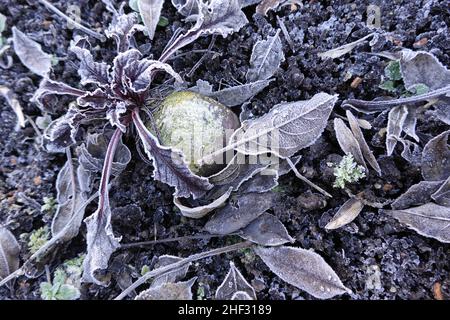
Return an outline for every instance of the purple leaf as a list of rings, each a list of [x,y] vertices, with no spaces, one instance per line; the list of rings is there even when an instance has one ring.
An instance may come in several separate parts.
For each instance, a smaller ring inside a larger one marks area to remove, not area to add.
[[[48,78],[44,78],[40,83],[39,87],[36,91],[33,96],[32,101],[36,103],[39,108],[44,111],[49,111],[46,110],[44,100],[46,96],[54,94],[59,95],[68,95],[80,97],[85,95],[86,93],[85,91],[75,88],[60,82],[53,81]]]
[[[122,123],[120,119],[121,115],[125,113],[127,110],[125,102],[120,101],[115,104],[108,110],[106,114],[106,118],[110,121],[111,125],[118,128],[123,132],[125,133],[126,131],[126,126]]]
[[[95,109],[102,109],[106,107],[110,101],[109,102],[110,97],[109,96],[103,89],[97,88],[95,91],[91,92],[86,92],[86,94],[82,96],[77,98],[77,102],[79,106],[84,107],[91,107]]]
[[[161,146],[154,135],[148,130],[142,121],[137,111],[132,112],[133,121],[144,147],[146,154],[153,162],[154,169],[153,174],[154,179],[161,181],[171,186],[175,187],[174,197],[189,197],[191,194],[194,198],[198,198],[205,194],[212,186],[206,178],[200,177],[192,173],[188,167],[181,152],[167,147]]]
[[[70,50],[75,53],[80,61],[80,65],[78,69],[78,73],[81,78],[81,84],[85,85],[89,83],[94,83],[98,85],[107,86],[110,80],[109,77],[109,72],[110,66],[103,62],[99,63],[94,61],[93,57],[89,50],[90,50],[90,45],[87,38],[76,38],[71,44]]]
[[[135,13],[128,14],[124,14],[117,17],[117,21],[111,24],[105,31],[106,36],[110,38],[114,38],[116,43],[118,52],[123,52],[129,49],[130,45],[130,40],[133,35],[136,31],[143,30],[143,26],[136,24],[138,15]]]
[[[112,85],[112,89],[115,93],[120,95],[122,94],[126,94],[124,87],[126,84],[125,79],[126,66],[132,66],[138,63],[138,59],[140,59],[142,55],[137,49],[132,49],[125,52],[120,53],[114,58],[113,65]],[[143,72],[140,66],[137,71]]]

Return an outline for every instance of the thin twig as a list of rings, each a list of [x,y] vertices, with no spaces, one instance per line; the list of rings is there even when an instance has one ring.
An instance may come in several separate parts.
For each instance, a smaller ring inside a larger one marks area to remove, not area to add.
[[[131,292],[151,278],[155,277],[179,268],[187,264],[198,260],[217,255],[250,247],[255,244],[249,241],[245,241],[239,243],[224,247],[218,248],[192,255],[181,260],[177,262],[155,269],[147,273],[141,277],[114,299],[115,300],[121,300],[130,294]]]
[[[125,244],[121,244],[120,249],[126,249],[145,246],[153,245],[163,243],[173,242],[187,240],[203,239],[207,239],[217,237],[221,237],[233,235],[238,235],[236,234],[229,234],[225,235],[213,234],[198,234],[200,235],[183,236],[171,238],[155,240],[138,242],[131,243]]]
[[[66,20],[74,26],[87,34],[103,42],[106,40],[105,36],[99,33],[89,29],[74,20],[66,15],[57,8],[52,4],[46,0],[38,0],[38,2],[39,2],[45,6],[45,7]]]
[[[286,27],[284,23],[279,17],[277,14],[276,18],[279,25],[284,36],[284,37],[288,43],[293,53],[295,53],[295,47],[293,42]]]
[[[299,173],[299,172],[295,166],[295,164],[289,159],[291,158],[286,158],[286,160],[289,165],[293,171],[297,178],[301,179],[303,181],[326,196],[332,198],[332,195],[327,192],[315,184]]]

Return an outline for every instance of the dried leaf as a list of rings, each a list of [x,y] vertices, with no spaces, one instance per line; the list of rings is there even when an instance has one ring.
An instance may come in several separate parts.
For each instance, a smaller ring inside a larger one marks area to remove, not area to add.
[[[271,10],[276,10],[280,4],[281,0],[262,0],[258,5],[256,8],[256,13],[266,16],[267,16],[267,13]]]
[[[389,112],[388,117],[387,131],[386,142],[387,156],[391,156],[403,130],[403,126],[407,116],[408,112],[407,108],[404,105],[395,107]]]
[[[334,118],[334,128],[337,140],[342,150],[345,154],[351,154],[357,163],[363,166],[367,170],[368,170],[364,160],[360,146],[357,140],[350,129],[346,126],[343,120],[339,118]]]
[[[413,185],[404,193],[394,201],[391,205],[392,208],[396,210],[409,208],[413,206],[417,206],[428,203],[432,200],[432,194],[436,192],[442,184],[442,181],[422,181],[417,184]]]
[[[296,241],[288,233],[285,227],[281,221],[275,216],[268,213],[264,213],[261,215],[240,231],[239,236],[245,239],[264,246],[276,246],[284,244],[289,242],[292,243]]]
[[[224,205],[224,204],[231,194],[233,189],[230,187],[227,192],[226,192],[221,196],[212,202],[206,205],[199,206],[191,208],[182,204],[179,198],[174,197],[173,202],[181,212],[183,216],[196,219],[199,219],[205,216],[212,211]]]
[[[51,67],[51,56],[41,50],[41,45],[32,40],[25,34],[15,27],[12,27],[13,37],[13,41],[14,49],[21,62],[32,72],[43,77],[46,77],[50,71]]]
[[[360,213],[365,205],[357,198],[351,198],[342,205],[338,211],[328,223],[324,228],[328,230],[333,230],[339,228],[348,224],[354,220]]]
[[[19,262],[20,246],[12,233],[4,227],[0,227],[0,279],[4,278],[15,271],[19,268]]]
[[[197,278],[195,277],[185,282],[170,283],[170,282],[157,287],[153,287],[143,291],[137,296],[136,296],[135,300],[192,300],[192,291],[191,289]]]
[[[149,36],[150,40],[153,40],[156,28],[160,20],[161,12],[164,2],[164,0],[138,0],[138,6],[140,14],[145,25]]]
[[[273,194],[269,192],[270,193],[254,193],[256,194],[249,193],[234,197],[229,201],[225,207],[218,209],[217,213],[213,215],[204,227],[206,231],[212,234],[230,234],[246,226],[262,214],[267,210],[272,207],[273,198]]]
[[[401,53],[400,65],[400,69],[405,87],[409,91],[413,90],[416,85],[422,84],[433,90],[445,87],[450,84],[450,71],[433,55],[424,51],[414,51],[407,49],[403,49]]]
[[[79,161],[87,171],[100,172],[102,169],[108,144],[111,137],[111,132],[105,132],[103,133],[98,133],[88,134],[86,138],[86,142],[79,146],[77,150]],[[120,174],[124,170],[131,159],[131,153],[127,146],[120,141],[117,147],[112,166],[112,174],[116,176]]]
[[[16,130],[21,127],[25,127],[25,118],[23,113],[22,108],[19,102],[15,96],[13,91],[8,88],[8,87],[0,85],[0,95],[4,97],[5,98],[7,102],[13,110],[17,117],[17,121]]]
[[[410,107],[406,107],[407,111],[407,115],[403,124],[403,131],[417,142],[420,142],[420,140],[416,133],[416,127],[417,121],[416,108],[413,106],[408,106]]]
[[[450,207],[450,175],[445,182],[442,184],[436,192],[431,195],[432,199],[438,204],[444,206]]]
[[[137,113],[133,113],[133,120],[147,155],[153,162],[154,169],[153,174],[154,179],[161,181],[175,188],[174,197],[189,197],[191,194],[194,198],[198,198],[205,194],[212,186],[206,178],[200,177],[192,173],[185,162],[182,152],[166,147],[160,145],[156,138],[145,126]]]
[[[349,124],[353,134],[359,145],[361,151],[364,158],[375,171],[381,176],[381,169],[377,161],[369,147],[360,128],[358,120],[352,113],[349,109],[346,112],[347,119],[349,120]]]
[[[240,187],[240,193],[264,193],[269,191],[278,186],[278,182],[279,174],[277,170],[271,169],[265,169],[260,172],[252,177],[252,178],[243,182]]]
[[[367,41],[370,37],[374,36],[374,32],[360,39],[331,50],[325,52],[319,53],[318,54],[319,57],[323,59],[329,58],[333,59],[338,58],[348,53],[358,46],[358,45]]]
[[[313,96],[310,100],[279,104],[273,107],[271,111],[259,118],[249,121],[245,121],[239,129],[235,131],[230,139],[230,144],[224,149],[229,149],[233,148],[242,154],[253,155],[258,155],[268,153],[272,153],[282,158],[290,157],[300,150],[313,144],[320,136],[325,128],[334,105],[337,100],[337,95],[333,96],[322,92]]]
[[[450,243],[450,207],[441,206],[433,203],[428,203],[421,206],[400,210],[383,210],[384,212],[389,214],[395,218],[400,222],[407,225],[407,226],[423,236],[430,237],[446,243]]]
[[[185,16],[189,16],[193,15],[198,14],[198,7],[197,0],[172,0],[173,5],[181,15]]]
[[[401,154],[402,157],[410,163],[415,166],[420,166],[422,162],[422,151],[419,145],[415,143],[408,140],[403,139],[399,139],[399,142],[401,142],[403,146],[403,150]]]
[[[250,67],[246,75],[247,82],[256,82],[256,81],[269,79],[276,72],[280,65],[285,59],[281,41],[279,35],[280,29],[274,36],[266,38],[268,40],[261,40],[256,43],[253,48],[250,60]]]
[[[188,263],[178,268],[172,269],[172,270],[154,278],[151,284],[150,288],[155,288],[167,283],[174,283],[184,278],[186,275],[191,264],[192,263]],[[168,255],[163,255],[159,257],[158,256],[158,260],[155,264],[154,269],[170,265],[170,264],[178,262],[184,259],[179,257]]]
[[[249,294],[243,291],[237,291],[232,295],[231,300],[254,300]]]
[[[218,288],[215,295],[215,300],[232,300],[233,296],[238,292],[243,292],[248,295],[251,299],[249,300],[256,300],[256,294],[254,289],[246,280],[241,273],[236,267],[234,263],[230,260],[230,268],[225,278],[221,284]]]
[[[422,175],[425,180],[431,181],[435,181],[446,180],[450,173],[450,149],[448,143],[448,137],[450,133],[450,129],[440,134],[429,141],[425,146],[422,153]]]
[[[269,268],[273,272],[284,281],[320,299],[327,299],[346,293],[352,293],[349,289],[344,286],[338,276],[320,255],[311,251],[299,248],[281,246],[269,248],[259,247],[254,249],[256,254],[260,257]]]
[[[217,91],[212,92],[212,86],[206,81],[201,80],[197,81],[197,85],[189,90],[208,96],[217,100],[224,105],[230,107],[237,106],[242,104],[249,100],[269,85],[272,80],[271,79],[267,80],[258,80],[258,81],[236,86],[231,87]]]

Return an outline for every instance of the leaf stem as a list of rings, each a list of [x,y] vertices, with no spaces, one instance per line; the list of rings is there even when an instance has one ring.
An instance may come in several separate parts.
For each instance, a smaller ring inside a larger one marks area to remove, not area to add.
[[[198,260],[217,255],[250,247],[254,245],[251,241],[245,241],[239,243],[224,247],[218,248],[203,252],[192,255],[181,260],[177,262],[155,269],[147,273],[141,277],[114,299],[115,300],[121,300],[127,296],[140,285],[144,284],[147,280],[171,271],[174,269],[180,268],[186,264],[191,263]]]

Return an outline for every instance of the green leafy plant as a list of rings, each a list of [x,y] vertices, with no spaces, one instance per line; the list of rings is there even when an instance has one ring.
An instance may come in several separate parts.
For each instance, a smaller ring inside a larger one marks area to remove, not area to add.
[[[334,174],[336,178],[332,187],[344,189],[347,183],[352,183],[357,182],[361,179],[365,177],[365,168],[362,166],[354,162],[354,157],[350,154],[346,154],[342,159],[338,165],[334,169]]]
[[[50,212],[50,213],[55,211],[57,204],[57,200],[52,197],[44,197],[43,199],[44,203],[41,207],[41,211],[44,212]]]
[[[66,283],[68,278],[66,273],[61,269],[57,269],[54,274],[53,281],[51,282],[44,282],[40,283],[41,297],[44,300],[77,300],[80,296],[80,291],[74,285]]]
[[[31,253],[35,253],[36,252],[49,240],[50,234],[48,226],[45,226],[38,229],[37,229],[30,234],[28,244],[28,248]]]

